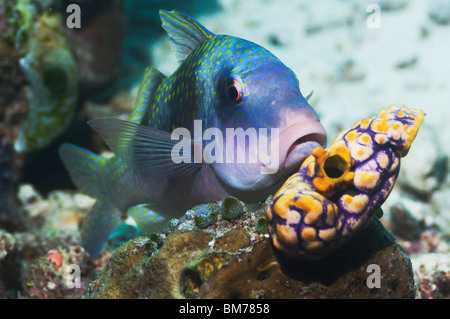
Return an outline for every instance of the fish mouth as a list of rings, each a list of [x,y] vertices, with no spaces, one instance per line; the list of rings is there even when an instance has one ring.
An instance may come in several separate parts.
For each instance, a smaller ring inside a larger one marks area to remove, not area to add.
[[[310,155],[313,149],[319,146],[324,146],[326,142],[326,133],[324,128],[318,120],[308,121],[301,121],[294,124],[281,132],[279,136],[279,162],[280,166],[279,169],[283,171],[288,170],[293,170],[299,167],[306,157]]]

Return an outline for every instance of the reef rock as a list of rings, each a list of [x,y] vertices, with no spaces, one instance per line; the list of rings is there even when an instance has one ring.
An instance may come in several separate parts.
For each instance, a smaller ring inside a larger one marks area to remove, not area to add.
[[[36,299],[75,299],[80,297],[86,290],[89,282],[94,277],[96,272],[94,264],[89,256],[80,245],[64,245],[56,249],[52,249],[47,252],[47,256],[43,256],[37,259],[27,267],[23,273],[24,281],[23,293],[25,297]]]
[[[10,234],[1,230],[0,231],[0,261],[3,259],[10,253],[14,246],[15,241],[13,236]]]
[[[410,259],[377,219],[367,228],[341,248],[321,260],[311,261],[294,260],[274,250],[269,236],[256,231],[259,226],[264,208],[254,213],[246,212],[233,221],[225,221],[219,215],[217,223],[204,229],[180,230],[180,226],[166,236],[157,236],[150,238],[139,237],[128,242],[118,248],[96,280],[91,283],[86,298],[280,298],[415,298],[414,279]],[[379,288],[373,286],[376,269],[379,269]]]
[[[24,75],[21,70],[19,62],[19,54],[11,41],[10,29],[12,29],[12,24],[17,22],[10,19],[8,12],[12,10],[13,1],[6,2],[2,1],[0,4],[0,227],[10,231],[16,230],[22,227],[22,220],[17,212],[17,202],[14,196],[19,171],[22,165],[21,157],[14,153],[13,146],[21,129],[26,107],[26,95]]]
[[[431,253],[429,254],[418,254],[413,257],[415,278],[418,289],[418,297],[424,299],[450,299],[450,255],[447,253]]]

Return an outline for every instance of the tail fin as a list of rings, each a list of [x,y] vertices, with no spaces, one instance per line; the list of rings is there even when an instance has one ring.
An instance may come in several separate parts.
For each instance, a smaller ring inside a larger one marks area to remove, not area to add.
[[[121,216],[121,212],[114,205],[111,200],[108,200],[109,196],[104,187],[100,184],[106,177],[101,175],[102,167],[108,159],[76,146],[69,144],[63,144],[59,150],[60,156],[72,180],[80,191],[92,197],[97,198],[97,201],[84,218],[81,230],[82,245],[89,253],[93,258],[97,255]]]
[[[109,202],[98,199],[97,201],[85,217],[81,229],[81,236],[82,246],[88,251],[92,258],[96,257],[107,240],[112,231],[117,225],[121,215],[121,212]]]
[[[102,162],[106,160],[106,158],[95,154],[89,151],[71,144],[62,144],[59,150],[59,154],[73,182],[80,192],[82,192],[92,197],[97,198],[101,196],[101,192],[98,186],[100,178],[99,174]]]

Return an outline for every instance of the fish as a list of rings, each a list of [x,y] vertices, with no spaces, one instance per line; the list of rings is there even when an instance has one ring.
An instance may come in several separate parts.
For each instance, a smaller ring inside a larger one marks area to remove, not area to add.
[[[393,105],[388,109],[382,109],[377,116],[359,121],[350,128],[341,132],[327,148],[317,147],[308,158],[304,160],[298,172],[292,174],[274,196],[267,208],[266,214],[269,232],[275,248],[288,256],[305,260],[317,260],[326,257],[350,240],[373,221],[375,216],[379,217],[381,207],[393,188],[400,169],[400,158],[406,156],[425,116],[422,111]]]
[[[127,120],[111,119],[95,119],[87,122],[98,133],[115,155],[108,159],[71,144],[63,144],[60,148],[60,156],[77,188],[97,200],[85,218],[81,230],[82,243],[91,256],[96,256],[110,233],[127,211],[141,227],[151,231],[162,230],[170,219],[180,217],[192,207],[234,196],[245,202],[257,202],[274,193],[291,172],[295,171],[315,147],[326,144],[326,133],[316,113],[303,96],[296,75],[268,50],[253,42],[233,36],[214,34],[193,18],[177,11],[159,10],[162,26],[168,34],[179,64],[175,72],[167,77],[153,67],[146,68],[137,96],[135,106]],[[256,137],[267,142],[264,153],[275,160],[269,161],[260,156],[260,147],[250,148],[250,136],[246,136],[243,143],[226,143],[238,139],[237,129],[242,133],[256,132]],[[235,157],[223,161],[210,157],[234,153]],[[242,153],[248,155],[243,162],[237,160]],[[204,151],[215,147],[215,153]],[[227,129],[236,130],[229,136]],[[180,129],[193,135],[181,134]],[[251,152],[257,157],[250,160]],[[204,145],[206,139],[211,142]]]
[[[65,30],[65,26],[59,13],[46,12],[41,15],[32,29],[31,36],[26,54],[19,62],[30,85],[30,91],[28,97],[28,105],[23,124],[13,148],[18,152],[32,152],[46,147],[56,140],[68,127],[76,111],[78,99],[78,77],[77,66]]]

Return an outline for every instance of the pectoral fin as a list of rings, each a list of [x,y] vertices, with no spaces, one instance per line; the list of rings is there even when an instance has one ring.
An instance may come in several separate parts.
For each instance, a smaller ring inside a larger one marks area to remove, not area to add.
[[[151,205],[140,205],[132,207],[128,211],[128,215],[132,217],[141,231],[147,233],[162,232],[166,228],[168,223],[168,219],[160,214],[157,213],[151,209]]]
[[[183,137],[183,141],[173,140],[170,133],[134,123],[116,119],[99,119],[88,121],[88,123],[94,130],[98,132],[113,152],[133,168],[135,172],[145,177],[166,176],[171,178],[184,177],[188,174],[196,173],[201,167],[199,163],[194,163],[192,154],[193,143],[190,137]],[[181,147],[181,143],[186,147]]]

